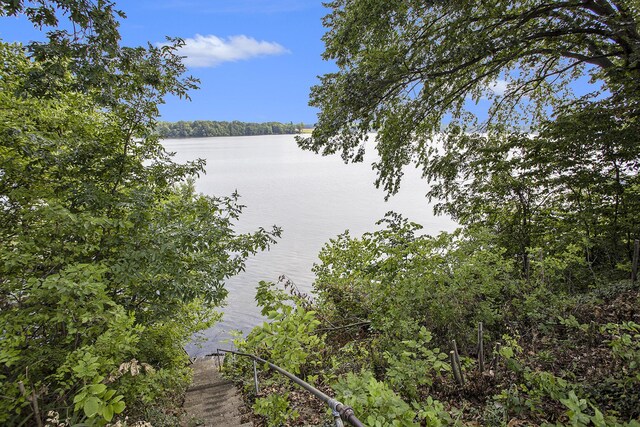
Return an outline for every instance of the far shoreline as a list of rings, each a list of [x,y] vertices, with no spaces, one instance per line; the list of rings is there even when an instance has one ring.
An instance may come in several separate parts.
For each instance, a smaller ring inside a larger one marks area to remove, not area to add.
[[[163,139],[177,139],[219,137],[248,136],[283,135],[289,135],[310,134],[313,129],[313,125],[298,123],[264,122],[260,123],[235,121],[224,121],[196,120],[194,121],[188,121],[166,122],[160,121],[156,124],[155,129],[156,133]]]

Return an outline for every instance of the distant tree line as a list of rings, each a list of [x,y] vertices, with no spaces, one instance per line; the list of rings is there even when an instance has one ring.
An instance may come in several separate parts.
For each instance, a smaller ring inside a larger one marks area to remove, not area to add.
[[[237,121],[218,121],[198,120],[196,121],[159,122],[156,127],[157,132],[161,138],[190,138],[205,137],[228,136],[269,135],[286,134],[293,134],[300,133],[304,127],[303,123],[295,124],[291,122],[286,124],[277,122],[252,123]]]

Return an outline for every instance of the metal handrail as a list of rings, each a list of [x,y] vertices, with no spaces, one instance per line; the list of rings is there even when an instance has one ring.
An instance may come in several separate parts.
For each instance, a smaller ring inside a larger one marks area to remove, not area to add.
[[[253,359],[254,366],[254,384],[258,394],[258,387],[256,362],[264,363],[271,369],[287,377],[295,383],[309,392],[317,398],[324,402],[332,411],[337,427],[343,427],[342,420],[346,421],[355,427],[367,427],[356,417],[352,408],[332,398],[303,380],[278,366],[259,357],[252,354],[245,353],[229,350],[221,349],[217,349],[218,365],[221,366],[219,358],[221,352],[234,354]]]

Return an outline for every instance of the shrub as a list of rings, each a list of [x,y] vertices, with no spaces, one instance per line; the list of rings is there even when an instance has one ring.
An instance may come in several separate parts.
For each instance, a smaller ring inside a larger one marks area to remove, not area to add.
[[[349,373],[332,386],[337,394],[337,398],[343,403],[352,407],[357,415],[363,414],[365,424],[371,427],[384,427],[388,426],[409,427],[418,427],[420,423],[416,422],[417,412],[412,407],[401,399],[386,383],[377,381],[371,372],[365,370],[359,374]]]

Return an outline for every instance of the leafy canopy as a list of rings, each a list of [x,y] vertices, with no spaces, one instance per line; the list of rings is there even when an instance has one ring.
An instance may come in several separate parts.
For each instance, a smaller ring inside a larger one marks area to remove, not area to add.
[[[427,149],[433,136],[440,131],[444,120],[469,128],[477,122],[469,110],[469,103],[487,97],[492,100],[491,116],[500,123],[510,121],[519,122],[518,115],[531,125],[561,111],[577,97],[583,100],[593,100],[598,94],[597,89],[585,95],[573,94],[569,83],[587,75],[601,84],[604,91],[600,96],[607,96],[628,107],[631,102],[637,107],[640,76],[640,8],[635,0],[515,1],[495,0],[481,3],[468,1],[412,1],[336,0],[328,4],[332,11],[324,19],[326,49],[323,58],[335,61],[339,71],[321,76],[321,83],[312,89],[310,105],[320,108],[318,123],[311,137],[298,141],[302,147],[325,154],[340,152],[345,160],[361,162],[368,131],[377,130],[377,150],[381,159],[373,166],[380,172],[377,183],[393,194],[398,190],[402,167],[414,161],[422,164],[429,155]],[[499,80],[507,83],[504,94],[492,90]]]
[[[325,17],[325,58],[336,62],[339,71],[322,76],[321,84],[312,88],[311,105],[321,108],[319,121],[310,138],[298,138],[301,147],[325,154],[340,152],[345,161],[362,161],[368,134],[374,129],[378,159],[372,166],[378,171],[377,183],[390,195],[398,191],[404,168],[413,162],[430,184],[427,196],[436,202],[436,212],[449,214],[463,225],[484,225],[501,237],[507,256],[516,256],[524,273],[528,269],[530,248],[548,248],[557,254],[572,246],[581,247],[588,262],[610,270],[629,259],[632,242],[640,233],[637,218],[639,148],[636,136],[640,130],[640,10],[636,1],[577,0],[573,1],[469,2],[338,0],[330,3],[331,13]],[[472,102],[490,101],[488,120],[483,122],[472,112]],[[594,84],[586,94],[573,91],[589,77]]]

